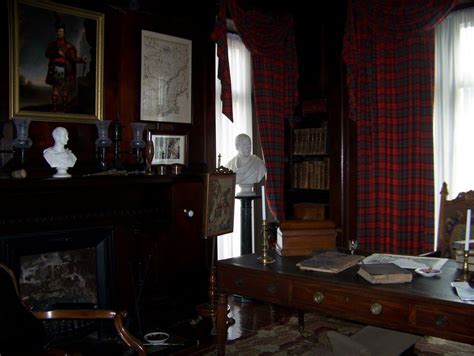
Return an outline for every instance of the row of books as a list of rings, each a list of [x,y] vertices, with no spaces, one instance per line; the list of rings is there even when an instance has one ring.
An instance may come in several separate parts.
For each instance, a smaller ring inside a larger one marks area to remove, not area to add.
[[[334,222],[329,220],[322,220],[318,221],[312,220],[288,220],[281,223],[277,230],[276,252],[283,256],[309,256],[316,250],[334,249],[336,246],[337,231]]]
[[[297,162],[293,163],[291,168],[291,185],[293,189],[329,189],[329,169],[330,159],[326,158],[322,160],[317,160]]]
[[[326,154],[327,152],[326,146],[327,134],[327,127],[322,127],[318,128],[313,128],[293,129],[293,155],[313,155]]]

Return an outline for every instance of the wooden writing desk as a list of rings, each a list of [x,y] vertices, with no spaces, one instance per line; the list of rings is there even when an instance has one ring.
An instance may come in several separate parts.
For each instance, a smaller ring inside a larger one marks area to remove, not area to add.
[[[449,261],[443,268],[443,272],[439,277],[429,278],[415,275],[411,284],[372,285],[357,275],[357,266],[336,274],[301,271],[295,264],[305,258],[299,257],[283,257],[271,254],[276,260],[274,264],[264,265],[257,262],[257,254],[217,261],[218,308],[217,313],[217,341],[219,354],[224,356],[227,331],[227,295],[235,294],[301,310],[322,312],[333,316],[382,327],[423,335],[430,335],[474,344],[474,334],[472,321],[474,316],[474,304],[462,302],[450,284],[456,278],[458,271],[453,261]]]

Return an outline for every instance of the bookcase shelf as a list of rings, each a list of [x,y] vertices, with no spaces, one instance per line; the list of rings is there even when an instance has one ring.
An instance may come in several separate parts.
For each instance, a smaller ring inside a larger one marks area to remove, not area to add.
[[[304,102],[302,104],[302,116],[294,117],[288,119],[287,153],[287,170],[288,176],[286,190],[286,204],[287,218],[292,218],[294,214],[294,204],[303,203],[313,203],[322,204],[327,206],[329,202],[330,176],[330,157],[328,153],[328,118],[326,110],[326,99],[320,99],[314,100],[309,104]],[[328,209],[326,208],[326,214],[328,214]]]

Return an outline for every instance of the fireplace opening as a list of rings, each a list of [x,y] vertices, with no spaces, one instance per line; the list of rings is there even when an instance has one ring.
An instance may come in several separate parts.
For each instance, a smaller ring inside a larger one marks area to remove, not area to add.
[[[84,303],[96,305],[98,302],[97,294],[96,247],[87,247],[89,248],[50,252],[38,254],[20,256],[20,269],[19,286],[22,298],[25,302],[35,310],[49,310],[54,308],[58,305],[75,304]]]
[[[37,233],[19,234],[0,237],[1,258],[17,273],[21,298],[34,310],[70,309],[93,308],[108,309],[112,308],[113,270],[112,251],[113,231],[111,227],[92,227],[55,231],[42,231]],[[45,323],[48,333],[53,339],[83,336],[95,331],[100,335],[109,335],[108,327],[101,323],[86,321],[66,321],[49,321]]]

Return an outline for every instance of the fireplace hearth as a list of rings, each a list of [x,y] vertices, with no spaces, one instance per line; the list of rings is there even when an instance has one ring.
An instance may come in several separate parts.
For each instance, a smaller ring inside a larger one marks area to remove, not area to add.
[[[113,233],[111,227],[91,227],[54,231],[46,231],[35,233],[10,235],[0,237],[4,259],[15,271],[19,279],[20,293],[22,298],[34,310],[49,310],[60,304],[79,304],[96,305],[100,308],[111,308],[112,302],[111,294],[113,277],[111,258],[112,254],[112,239]]]
[[[10,267],[20,279],[21,291],[36,308],[46,308],[50,305],[67,302],[62,307],[70,308],[85,303],[103,309],[125,310],[128,314],[126,321],[128,329],[135,333],[141,321],[144,327],[166,327],[180,320],[195,317],[195,305],[207,300],[208,263],[211,247],[202,237],[202,215],[204,183],[202,174],[184,174],[177,176],[119,176],[75,177],[65,180],[30,178],[21,180],[9,179],[0,180],[0,261]],[[140,278],[140,264],[149,260],[148,272]],[[134,289],[139,284],[144,286],[137,305],[137,293]],[[85,286],[83,295],[79,296],[73,285]],[[143,307],[142,319],[137,321],[136,307]],[[43,276],[47,281],[46,285],[37,283]],[[73,297],[63,294],[62,290],[71,292]],[[160,309],[156,308],[155,300],[160,302]],[[187,215],[188,211],[194,211],[194,216]]]

